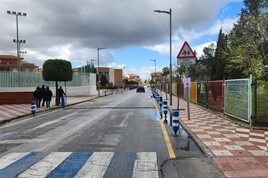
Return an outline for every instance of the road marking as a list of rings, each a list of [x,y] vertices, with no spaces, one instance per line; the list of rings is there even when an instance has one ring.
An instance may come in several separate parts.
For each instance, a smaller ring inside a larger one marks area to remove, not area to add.
[[[143,177],[150,178],[158,178],[158,170],[157,161],[157,157],[155,152],[140,152],[142,153],[137,153],[137,158],[135,161],[133,173],[133,178],[139,178]]]
[[[32,143],[45,142],[49,140],[48,138],[44,138],[40,139],[34,138],[36,139],[22,139],[8,140],[4,140],[0,141],[0,144],[15,144],[28,143]]]
[[[133,94],[117,102],[113,105],[109,109],[105,110],[104,111],[97,114],[89,120],[78,125],[73,127],[74,128],[70,129],[63,133],[54,137],[49,140],[44,144],[30,151],[43,151],[47,149],[51,148],[55,145],[59,144],[62,141],[75,133],[81,129],[85,127],[91,122],[96,119],[100,118],[102,114],[103,115],[104,115],[114,107],[119,104],[127,100],[135,94],[134,92]]]
[[[77,178],[96,177],[103,177],[103,176],[105,173],[114,154],[113,152],[105,152],[99,153],[101,152],[95,152],[88,160],[85,164],[80,170],[75,177]]]
[[[155,178],[159,178],[158,174],[157,157],[156,152],[115,152],[56,152],[47,153],[43,152],[30,152],[28,153],[11,153],[1,158],[0,159],[0,177],[17,177],[21,178],[36,177],[74,177],[78,178],[87,177],[110,177],[113,175],[117,175],[117,177],[129,177],[138,178],[142,177]]]
[[[44,158],[40,161],[35,164],[18,176],[20,178],[39,177],[44,177],[50,173],[53,170],[70,155],[73,152],[53,152]]]
[[[3,169],[9,165],[15,162],[23,157],[28,154],[30,153],[28,152],[24,152],[22,153],[12,153],[8,154],[1,158],[0,159],[0,170]]]
[[[127,119],[131,116],[135,114],[131,111],[132,112],[129,112],[127,113],[125,118],[124,119],[120,124],[119,127],[127,127]]]
[[[13,123],[9,123],[8,125],[0,126],[0,128],[5,128],[13,126],[17,124],[20,124],[24,122],[39,118],[48,114],[52,114],[53,113],[58,112],[57,108],[55,111],[52,111],[48,113],[44,113],[37,116],[33,116],[30,118],[25,119],[20,121],[16,121]]]
[[[170,158],[176,158],[176,156],[173,149],[172,144],[169,137],[166,129],[164,124],[160,119],[160,123],[164,137],[168,151]],[[154,103],[156,109],[159,116],[159,118],[161,118],[159,114],[159,111],[157,106],[156,105],[155,100]]]
[[[68,115],[58,118],[57,120],[49,121],[34,128],[32,130],[38,129],[46,126],[54,124],[61,121],[66,118],[73,115],[77,114],[77,112],[73,112],[75,113],[72,113]]]

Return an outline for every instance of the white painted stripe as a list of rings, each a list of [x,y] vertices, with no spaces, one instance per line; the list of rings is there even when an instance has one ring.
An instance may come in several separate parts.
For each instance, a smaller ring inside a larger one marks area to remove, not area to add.
[[[44,138],[42,139],[21,139],[7,140],[0,141],[0,144],[14,144],[29,143],[40,142],[42,142],[40,143],[45,142],[49,140],[48,138]]]
[[[172,126],[179,126],[179,123],[172,123]]]
[[[35,164],[18,176],[20,178],[39,177],[44,177],[50,173],[53,170],[71,154],[73,152],[53,152],[44,158],[40,161]]]
[[[21,153],[11,153],[4,156],[0,158],[0,170],[3,169],[13,163],[25,156],[26,155],[30,153],[28,152],[23,152]]]
[[[94,152],[92,155],[85,164],[80,170],[75,177],[78,178],[97,177],[103,177],[107,169],[112,158],[114,154],[113,152]]]
[[[56,120],[50,121],[47,122],[36,127],[31,130],[33,130],[44,127],[50,125],[54,124],[61,121],[66,118],[75,114],[77,114],[77,112],[73,112],[75,113],[72,113],[68,115],[62,117]]]
[[[155,152],[140,152],[142,153],[137,153],[137,158],[134,165],[133,176],[131,177],[135,178],[139,178],[143,177],[150,178],[156,178],[160,177],[158,175],[157,161],[157,157]]]

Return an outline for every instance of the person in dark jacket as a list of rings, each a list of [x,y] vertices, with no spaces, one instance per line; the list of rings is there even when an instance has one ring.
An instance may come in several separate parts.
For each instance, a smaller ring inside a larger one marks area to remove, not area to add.
[[[40,103],[42,99],[42,96],[41,91],[39,85],[34,92],[33,94],[35,99],[37,109],[38,108],[40,108]]]
[[[45,92],[44,90],[44,95],[43,99],[46,103],[46,108],[50,108],[50,104],[53,93],[52,92],[49,88],[50,87],[46,87]]]
[[[61,99],[62,100],[61,98],[64,96],[62,95],[66,96],[66,95],[64,91],[61,86],[60,86],[58,90],[59,98],[60,99],[59,103],[61,103]]]

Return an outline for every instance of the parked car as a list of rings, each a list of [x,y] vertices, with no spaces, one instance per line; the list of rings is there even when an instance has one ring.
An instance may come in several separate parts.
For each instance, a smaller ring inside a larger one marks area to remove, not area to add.
[[[137,93],[143,92],[144,94],[145,90],[144,86],[138,86],[136,90]]]

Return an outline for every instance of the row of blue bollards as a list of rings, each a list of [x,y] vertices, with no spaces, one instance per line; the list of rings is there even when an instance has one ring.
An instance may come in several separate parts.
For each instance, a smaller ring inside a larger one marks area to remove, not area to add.
[[[167,116],[168,110],[167,101],[165,100],[163,100],[162,96],[159,95],[155,89],[156,88],[153,88],[151,89],[152,95],[156,100],[159,105],[160,111],[160,115],[162,119],[162,111],[164,114],[164,123],[167,123]],[[169,122],[172,122],[172,128],[176,136],[179,129],[179,110],[175,109],[174,108],[172,115],[172,121]]]

